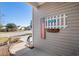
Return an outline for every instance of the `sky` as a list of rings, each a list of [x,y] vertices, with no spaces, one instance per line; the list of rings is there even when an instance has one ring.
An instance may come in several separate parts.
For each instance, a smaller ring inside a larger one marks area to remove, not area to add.
[[[21,25],[22,26],[28,26],[29,25],[31,20],[32,20],[32,7],[31,6],[26,4],[27,3],[19,2],[0,2],[0,22],[5,25],[8,23],[13,23],[17,25],[17,26]]]

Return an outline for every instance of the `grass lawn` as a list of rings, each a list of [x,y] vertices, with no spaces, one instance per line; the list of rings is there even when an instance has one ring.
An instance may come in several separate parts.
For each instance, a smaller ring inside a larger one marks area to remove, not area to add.
[[[19,40],[19,37],[14,37],[10,38],[4,37],[0,37],[0,43],[4,43],[8,41],[8,39],[10,43],[14,43],[17,42],[18,43],[23,41]]]
[[[8,38],[6,37],[1,37],[0,40],[0,42],[7,42],[8,40]]]

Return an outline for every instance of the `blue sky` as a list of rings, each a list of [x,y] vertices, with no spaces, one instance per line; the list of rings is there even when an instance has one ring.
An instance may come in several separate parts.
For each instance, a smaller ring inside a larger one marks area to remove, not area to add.
[[[4,25],[8,23],[15,23],[16,25],[20,25],[25,26],[29,25],[31,20],[32,20],[32,7],[26,4],[27,3],[19,2],[0,2],[0,17],[3,13],[4,15],[5,16],[1,17],[0,21],[1,19],[2,24],[4,24]]]

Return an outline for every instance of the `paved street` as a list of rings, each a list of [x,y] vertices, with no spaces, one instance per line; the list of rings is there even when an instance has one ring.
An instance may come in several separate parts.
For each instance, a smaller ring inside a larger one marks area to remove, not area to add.
[[[9,37],[21,35],[29,33],[32,33],[31,29],[30,31],[26,31],[20,32],[12,32],[4,33],[0,33],[0,37]]]

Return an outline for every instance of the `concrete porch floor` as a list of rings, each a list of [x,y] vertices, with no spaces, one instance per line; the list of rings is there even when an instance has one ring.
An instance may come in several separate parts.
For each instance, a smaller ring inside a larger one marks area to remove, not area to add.
[[[51,56],[49,54],[37,48],[31,49],[30,49],[26,47],[26,48],[23,49],[16,52],[15,56]]]
[[[10,53],[14,54],[14,56],[49,56],[51,55],[47,53],[40,49],[39,50],[36,46],[34,49],[31,49],[24,45],[26,45],[26,40],[27,36],[22,36],[20,40],[21,40],[25,41],[17,44],[16,43],[12,45],[11,44],[9,51],[10,49]]]

